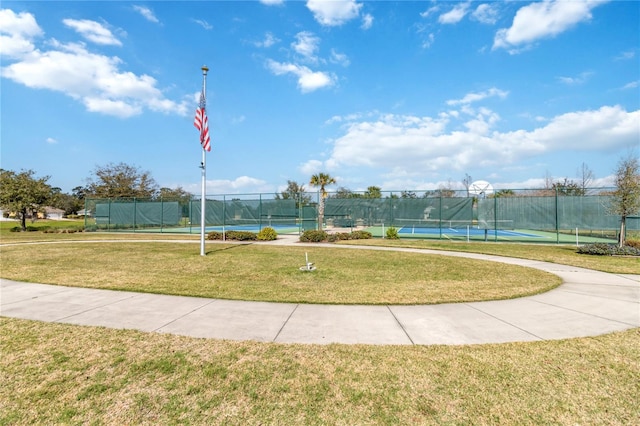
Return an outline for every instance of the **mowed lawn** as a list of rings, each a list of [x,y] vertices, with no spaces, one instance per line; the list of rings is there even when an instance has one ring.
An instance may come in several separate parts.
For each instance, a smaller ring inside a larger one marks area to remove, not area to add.
[[[513,298],[548,291],[562,282],[557,276],[534,269],[500,263],[427,254],[352,249],[327,246],[305,247],[272,246],[261,243],[249,244],[230,244],[212,243],[207,245],[207,256],[200,257],[198,243],[160,242],[101,242],[11,245],[0,248],[3,262],[1,277],[17,280],[84,287],[230,299],[304,303],[357,304],[424,304]],[[301,272],[300,268],[308,258],[318,268],[312,272]]]
[[[603,336],[555,341],[466,346],[295,345],[209,340],[161,334],[55,324],[0,318],[1,351],[0,424],[13,425],[50,424],[95,424],[126,425],[141,424],[256,425],[263,424],[286,425],[388,425],[492,424],[507,425],[640,425],[640,333],[638,329]]]
[[[640,424],[640,329],[594,337],[555,341],[463,346],[294,345],[250,342],[235,342],[0,318],[0,424],[200,424],[205,425],[288,424],[398,424],[621,425]],[[140,277],[156,274],[178,277],[200,262],[205,269],[223,263],[218,255],[242,254],[246,261],[255,255],[255,262],[287,265],[280,278],[321,279],[321,275],[288,270],[303,265],[306,250],[321,272],[335,260],[346,281],[358,282],[359,262],[349,257],[337,262],[335,252],[353,256],[358,250],[296,248],[276,254],[257,246],[208,245],[209,256],[200,258],[197,243],[68,243],[58,244],[2,247],[2,277],[7,268],[50,283],[54,276],[80,276],[94,281],[111,272],[135,278],[127,285],[154,282]],[[436,275],[423,265],[443,256],[418,255],[391,259],[383,265],[377,257],[358,261],[384,276],[387,269],[421,267],[422,279],[447,282],[450,294],[479,274],[475,263],[442,268]],[[557,257],[560,262],[583,261],[562,248],[511,246],[511,252],[520,257]],[[509,245],[464,247],[452,244],[442,249],[480,251],[510,250]],[[638,271],[637,259],[612,259],[619,270]],[[170,288],[147,291],[175,291],[181,280],[171,277],[165,284]],[[594,262],[594,269],[607,269],[606,260],[587,257],[585,262]],[[34,234],[31,238],[57,241],[55,237]],[[527,275],[535,271],[524,267],[515,274]],[[384,293],[383,279],[372,288]],[[496,270],[497,262],[478,262]],[[428,285],[422,281],[420,293],[424,293]],[[402,294],[396,289],[384,297]],[[369,288],[357,297],[373,293]],[[176,263],[190,266],[176,269]],[[87,239],[83,234],[72,239]]]

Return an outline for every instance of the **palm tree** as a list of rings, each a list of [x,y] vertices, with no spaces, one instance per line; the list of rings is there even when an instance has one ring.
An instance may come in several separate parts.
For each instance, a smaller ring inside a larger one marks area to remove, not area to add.
[[[309,183],[310,186],[319,187],[321,196],[319,203],[318,212],[318,230],[322,230],[322,225],[324,220],[324,216],[325,200],[328,194],[325,188],[328,185],[335,184],[336,180],[328,174],[324,173],[319,173],[312,176]]]

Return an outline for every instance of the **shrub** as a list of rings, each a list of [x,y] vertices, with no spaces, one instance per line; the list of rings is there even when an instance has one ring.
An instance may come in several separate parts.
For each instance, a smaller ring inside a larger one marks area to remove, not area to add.
[[[43,231],[45,233],[70,233],[83,232],[84,229],[81,227],[73,227],[69,228],[44,228]]]
[[[328,233],[327,236],[327,241],[330,242],[334,242],[339,241],[346,240],[350,239],[350,235],[351,234],[342,232],[343,233]]]
[[[244,231],[227,231],[226,234],[226,239],[228,240],[247,241],[253,241],[257,240],[257,234],[252,232]]]
[[[206,239],[209,240],[222,240],[249,241],[255,241],[257,238],[257,234],[251,232],[245,231],[235,231],[231,230],[224,233],[216,231],[212,231],[208,233]]]
[[[633,248],[640,249],[640,239],[626,239],[625,241],[625,245]]]
[[[277,233],[273,228],[269,227],[264,227],[266,228],[261,229],[259,233],[257,235],[257,239],[261,241],[272,241],[277,239]]]
[[[640,249],[638,248],[627,246],[620,248],[616,244],[600,243],[595,243],[593,244],[587,244],[578,248],[576,252],[580,254],[599,255],[608,255],[610,256],[615,255],[636,256],[640,256]]]
[[[322,242],[328,240],[328,235],[325,231],[315,230],[305,230],[300,237],[300,242]]]
[[[209,240],[223,240],[223,233],[215,231],[212,231],[208,233],[206,239]]]
[[[394,227],[388,227],[386,231],[386,238],[389,239],[399,239],[398,229]]]
[[[371,233],[367,231],[363,231],[359,230],[360,231],[354,231],[350,233],[350,237],[349,239],[357,240],[362,239],[370,239],[373,237]]]
[[[341,233],[333,233],[329,234],[323,231],[305,231],[301,237],[300,236],[300,241],[305,242],[319,242],[323,241],[332,242],[347,240],[370,239],[372,238],[372,233],[365,231],[354,231],[350,233],[343,232]]]

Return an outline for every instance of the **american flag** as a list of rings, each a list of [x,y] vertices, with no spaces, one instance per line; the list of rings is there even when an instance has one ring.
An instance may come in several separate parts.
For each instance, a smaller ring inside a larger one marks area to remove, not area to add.
[[[200,98],[200,102],[195,114],[194,125],[200,132],[200,141],[203,148],[204,149],[209,152],[211,149],[210,138],[208,126],[208,119],[206,113],[206,103],[204,93],[201,93]]]

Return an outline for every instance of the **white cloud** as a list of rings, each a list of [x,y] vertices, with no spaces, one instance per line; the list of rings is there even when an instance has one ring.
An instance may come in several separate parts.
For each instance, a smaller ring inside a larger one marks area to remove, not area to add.
[[[38,25],[35,18],[32,14],[26,12],[16,13],[9,9],[2,9],[0,12],[0,32],[13,35],[19,35],[25,37],[30,38],[42,35],[43,31]]]
[[[302,93],[306,93],[314,91],[321,88],[333,86],[336,79],[334,75],[310,70],[308,67],[290,63],[280,63],[269,59],[266,64],[267,68],[276,75],[292,74],[298,77],[298,86]]]
[[[565,84],[570,85],[580,85],[585,83],[594,73],[592,72],[584,72],[577,75],[579,76],[573,77],[557,77],[559,81]]]
[[[316,21],[325,26],[339,26],[350,20],[358,17],[362,4],[356,3],[356,0],[338,0],[334,1],[318,0],[308,0],[306,6],[312,12]]]
[[[139,114],[146,108],[156,111],[183,115],[187,115],[187,105],[185,101],[179,103],[165,98],[161,90],[157,88],[157,82],[153,77],[146,75],[137,75],[131,72],[121,70],[122,61],[117,57],[111,57],[90,52],[83,43],[61,43],[53,39],[48,42],[51,50],[39,50],[34,47],[28,52],[23,52],[19,60],[2,68],[2,77],[7,78],[31,88],[46,89],[63,93],[83,103],[88,111],[121,117],[128,117]]]
[[[371,14],[364,14],[362,17],[362,21],[361,28],[365,30],[367,30],[371,28],[373,24],[374,18]]]
[[[275,6],[284,4],[284,0],[260,0],[260,4],[261,3],[268,6]]]
[[[97,44],[106,45],[112,45],[121,46],[122,44],[112,33],[111,31],[102,24],[98,22],[90,20],[86,20],[64,19],[62,22],[67,26],[73,29],[86,39]]]
[[[638,88],[640,84],[640,81],[633,81],[635,82],[631,82],[625,85],[620,89],[625,90],[626,90]]]
[[[122,118],[125,118],[138,115],[142,112],[142,105],[129,103],[122,100],[115,100],[88,96],[83,98],[83,101],[88,111],[97,112]]]
[[[216,180],[206,180],[206,194],[234,194],[271,192],[273,191],[273,187],[263,180],[247,176],[241,176],[231,180],[226,179]],[[201,189],[195,188],[189,188],[197,185],[188,185],[187,190],[191,190],[192,193],[201,193]]]
[[[339,64],[345,67],[349,66],[350,64],[349,58],[346,54],[338,53],[335,49],[331,49],[331,51],[330,62]]]
[[[57,144],[58,142],[55,138],[49,137],[47,138],[46,139],[46,143],[51,144]]]
[[[591,20],[591,10],[599,5],[604,4],[607,0],[589,0],[575,1],[545,0],[545,1],[532,3],[519,9],[516,14],[510,28],[501,29],[495,34],[493,49],[503,48],[507,49],[512,53],[517,53],[523,49],[530,48],[532,43],[540,39],[555,37],[559,34],[566,31],[581,22]]]
[[[299,166],[298,168],[301,173],[308,176],[321,172],[324,168],[323,162],[316,160],[310,160],[305,163]]]
[[[463,3],[456,5],[453,9],[448,12],[441,14],[438,19],[438,22],[442,24],[454,24],[460,22],[468,12],[469,3]]]
[[[246,120],[246,116],[242,115],[232,118],[231,123],[235,125],[240,124]]]
[[[151,9],[147,7],[143,6],[133,5],[133,9],[149,21],[154,23],[158,23],[160,22]]]
[[[356,121],[362,118],[363,116],[362,114],[358,113],[353,113],[355,114],[351,114],[344,116],[340,116],[336,115],[325,121],[325,124],[328,125],[335,123],[349,122]]]
[[[635,57],[636,53],[634,50],[630,50],[621,53],[613,59],[618,60],[627,60],[632,59]]]
[[[483,100],[490,97],[497,97],[503,99],[507,96],[509,92],[498,89],[494,87],[487,90],[483,92],[475,93],[469,93],[465,95],[462,99],[456,100],[448,100],[446,105],[466,105]]]
[[[433,6],[431,7],[425,11],[420,13],[420,16],[424,18],[426,18],[431,15],[439,11],[439,7],[437,6]]]
[[[0,54],[6,58],[18,58],[34,50],[33,39],[41,36],[44,34],[42,30],[38,25],[35,18],[32,14],[26,12],[16,13],[9,9],[2,9],[0,12]]]
[[[485,3],[478,6],[471,14],[472,18],[484,24],[492,25],[496,23],[499,13],[497,4],[494,3],[490,4]]]
[[[343,124],[344,134],[333,141],[333,148],[329,158],[324,162],[325,166],[382,169],[394,173],[400,169],[408,176],[424,176],[430,173],[460,171],[473,167],[506,167],[522,159],[532,160],[535,156],[563,150],[582,152],[623,149],[637,144],[640,139],[640,110],[628,112],[619,106],[604,106],[597,110],[571,112],[554,117],[547,123],[535,129],[501,132],[491,129],[499,119],[498,115],[484,108],[470,121],[463,123],[463,130],[457,130],[458,124],[450,121],[455,118],[447,115],[436,118],[387,114],[363,121],[355,121]]]
[[[295,34],[296,41],[291,44],[291,48],[305,59],[311,62],[317,62],[316,52],[317,52],[319,47],[320,39],[312,33],[308,31],[303,31]]]
[[[416,33],[421,40],[421,47],[424,49],[431,47],[435,40],[435,36],[433,32],[428,33],[430,26],[426,24],[420,23],[416,23],[413,27]]]
[[[270,32],[266,32],[263,40],[258,42],[253,43],[257,47],[259,47],[268,48],[281,41]]]
[[[591,110],[568,113],[555,117],[545,126],[528,133],[531,138],[544,144],[548,150],[552,151],[560,149],[577,151],[603,149],[607,147],[616,148],[621,148],[625,146],[630,146],[640,140],[640,129],[637,125],[640,121],[640,110],[628,112],[619,106],[604,106],[597,110]]]
[[[429,33],[427,37],[422,40],[421,47],[424,49],[428,49],[434,43],[435,39],[435,37],[433,33]]]
[[[205,29],[205,30],[209,30],[213,29],[213,26],[206,21],[207,20],[197,19],[193,19],[191,20]]]

